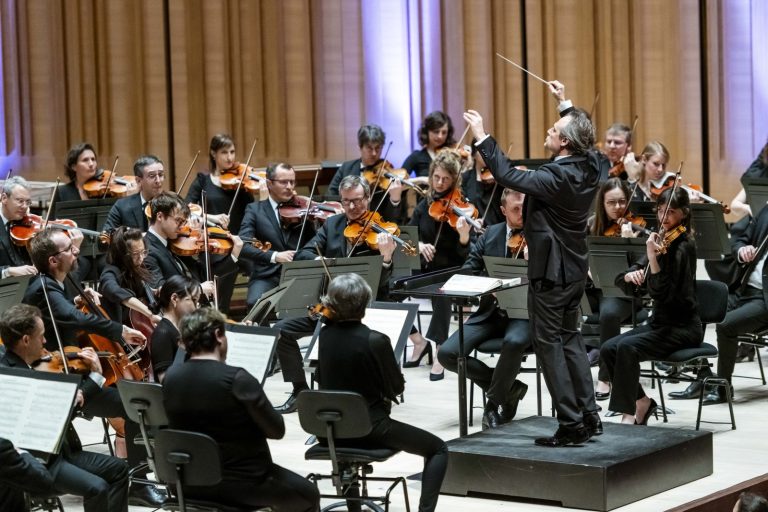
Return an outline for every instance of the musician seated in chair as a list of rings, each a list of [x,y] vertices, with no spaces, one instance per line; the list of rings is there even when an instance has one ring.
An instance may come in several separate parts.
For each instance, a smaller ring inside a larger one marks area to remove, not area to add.
[[[13,176],[4,182],[0,199],[0,248],[0,277],[3,278],[37,274],[37,270],[31,263],[29,254],[25,248],[16,245],[11,237],[10,228],[13,222],[21,220],[28,212],[31,201],[30,185],[22,176]]]
[[[201,308],[182,318],[180,328],[182,341],[190,360],[168,369],[164,382],[164,401],[171,428],[194,431],[208,435],[219,443],[223,479],[215,485],[203,487],[187,487],[184,492],[191,498],[210,500],[240,507],[270,507],[275,511],[298,512],[319,510],[319,492],[313,484],[299,475],[273,463],[266,439],[281,439],[285,433],[284,420],[274,410],[257,379],[244,369],[226,364],[227,347],[226,318],[217,309]]]
[[[389,338],[381,333],[370,329],[361,322],[372,296],[371,289],[362,277],[356,274],[344,274],[333,279],[322,302],[330,312],[330,319],[319,335],[319,362],[317,376],[321,389],[358,392],[366,398],[373,427],[371,432],[363,438],[337,441],[340,445],[367,449],[382,447],[405,451],[423,457],[422,490],[418,510],[423,512],[435,510],[441,485],[447,466],[447,446],[440,438],[419,428],[394,420],[390,416],[392,402],[398,403],[396,397],[404,391],[404,381]],[[360,503],[349,501],[349,510],[360,510]]]
[[[121,512],[127,510],[128,473],[126,463],[115,457],[83,450],[74,428],[70,423],[60,455],[53,456],[47,467],[53,476],[55,492],[63,494],[73,494],[84,498],[83,508],[87,512]],[[20,304],[12,307],[4,313],[0,322],[0,333],[8,350],[0,362],[0,366],[23,369],[33,371],[32,365],[43,357],[46,338],[42,317],[39,308],[25,304]],[[100,393],[104,378],[98,356],[92,348],[85,348],[77,354],[90,366],[90,374],[84,377],[78,391],[77,406],[81,407]]]
[[[55,494],[53,477],[45,466],[30,454],[20,449],[15,448],[12,442],[7,439],[0,437],[0,510],[9,511],[28,511],[24,493],[40,496],[47,496]]]
[[[505,310],[501,309],[495,296],[487,295],[482,298],[478,310],[469,317],[464,325],[464,355],[468,356],[466,362],[467,376],[486,393],[487,399],[483,420],[483,428],[495,428],[512,420],[516,413],[519,402],[526,394],[527,385],[517,379],[525,350],[531,347],[528,319],[509,319]],[[525,194],[509,189],[503,189],[501,211],[506,221],[490,226],[474,245],[462,269],[476,275],[487,274],[483,256],[490,256],[527,259],[527,250],[522,233],[523,224],[522,211]],[[491,368],[479,359],[469,356],[479,344],[494,338],[503,338],[502,348],[495,368]],[[457,361],[459,354],[459,331],[452,334],[441,348],[438,357],[442,365],[450,371],[457,371]],[[512,249],[507,246],[509,241],[521,240],[520,245]]]

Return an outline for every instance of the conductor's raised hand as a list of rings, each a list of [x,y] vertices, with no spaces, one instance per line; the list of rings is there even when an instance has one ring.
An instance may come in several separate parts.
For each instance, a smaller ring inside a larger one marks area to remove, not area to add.
[[[559,102],[565,101],[565,85],[556,80],[553,81],[547,82],[550,92],[555,99]]]
[[[474,138],[479,141],[486,137],[486,133],[484,129],[482,116],[476,111],[471,109],[466,111],[463,115],[464,120],[468,123],[472,132]]]

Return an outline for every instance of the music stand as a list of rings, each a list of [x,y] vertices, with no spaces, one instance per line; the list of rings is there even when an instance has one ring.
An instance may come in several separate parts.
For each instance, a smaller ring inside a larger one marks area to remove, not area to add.
[[[484,256],[483,258],[489,276],[495,278],[503,279],[520,278],[527,277],[528,265],[527,260],[488,256]],[[506,311],[508,318],[513,319],[529,319],[527,299],[527,295],[528,289],[526,284],[505,291],[499,292],[496,295],[499,306]]]
[[[395,359],[399,365],[405,350],[410,330],[418,312],[419,305],[414,303],[403,304],[390,302],[374,301],[366,308],[366,315],[361,322],[371,329],[383,333],[389,337],[392,344]],[[321,328],[316,328],[304,357],[305,363],[318,359],[317,339],[322,328],[322,322],[320,322]]]
[[[650,201],[631,201],[629,204],[629,211],[638,216],[642,217],[646,222],[646,229],[657,231],[658,225],[658,221],[656,213],[655,203]]]
[[[721,260],[723,254],[730,254],[730,245],[727,228],[725,222],[722,206],[718,204],[708,203],[691,203],[692,225],[695,237],[697,258],[707,260]]]
[[[418,248],[419,239],[417,226],[404,226],[399,226],[400,234],[397,236],[407,242],[411,242],[416,250],[416,254],[412,256],[408,255],[398,246],[393,255],[393,260],[392,277],[396,278],[413,275],[415,271],[420,271],[421,265]]]
[[[6,311],[14,305],[21,303],[28,287],[29,281],[34,276],[26,275],[28,276],[10,277],[0,280],[0,311]]]
[[[69,201],[60,201],[55,204],[53,218],[59,218],[70,219],[76,222],[79,227],[90,230],[100,232],[102,231],[110,210],[117,199],[115,198],[100,199]],[[95,256],[103,254],[107,251],[102,248],[98,242],[90,237],[85,237],[80,248],[80,254],[88,256]]]
[[[255,325],[265,325],[270,314],[275,308],[277,304],[289,287],[291,287],[296,279],[290,279],[274,288],[263,293],[257,302],[250,310],[243,319],[243,322],[250,321]]]
[[[295,278],[295,282],[288,289],[278,303],[278,318],[289,318],[306,315],[308,306],[316,304],[321,293],[323,285],[327,283],[326,269],[320,260],[308,260],[283,263],[281,270],[281,284]],[[382,269],[383,256],[359,256],[348,258],[325,258],[325,264],[332,278],[342,274],[353,273],[357,274],[364,278],[375,294],[379,286]]]
[[[589,253],[589,266],[595,287],[601,289],[605,297],[627,297],[623,290],[615,285],[615,279],[618,274],[627,270],[631,264],[646,252],[646,244],[645,239],[614,237],[587,236],[587,241]]]
[[[268,370],[273,357],[277,339],[281,330],[259,326],[235,324],[226,324],[228,346],[227,363],[231,365],[241,367],[247,370],[263,384],[268,375]]]
[[[466,356],[464,356],[464,329],[463,306],[477,304],[481,297],[523,285],[528,283],[527,278],[523,278],[520,283],[513,285],[505,285],[482,293],[466,292],[447,292],[442,290],[442,286],[455,274],[462,272],[460,266],[451,268],[423,274],[416,276],[400,278],[393,283],[392,295],[396,295],[426,298],[433,298],[440,297],[449,298],[457,307],[458,312],[459,352],[457,362],[459,405],[459,420],[460,436],[464,438],[468,434],[466,364]]]
[[[768,179],[762,178],[742,178],[742,182],[747,196],[747,200],[750,206],[752,213],[752,215],[755,219],[768,201]]]

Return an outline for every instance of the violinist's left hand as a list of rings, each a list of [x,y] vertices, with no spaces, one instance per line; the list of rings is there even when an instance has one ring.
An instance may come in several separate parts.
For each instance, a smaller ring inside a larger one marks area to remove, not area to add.
[[[464,120],[468,123],[475,139],[479,141],[486,137],[486,133],[483,126],[483,119],[481,115],[476,111],[471,109],[466,111],[463,115]]]
[[[229,216],[226,214],[217,214],[219,215],[208,214],[206,218],[219,226],[223,229],[228,229],[228,224],[230,220]]]
[[[464,217],[458,217],[456,224],[456,229],[459,235],[459,241],[461,245],[465,245],[469,243],[470,234],[471,226]]]
[[[82,243],[84,238],[83,234],[80,230],[76,229],[71,229],[73,230],[69,230],[69,235],[72,241],[73,245],[79,249]]]
[[[621,226],[621,237],[628,238],[634,238],[638,236],[639,232],[635,232],[632,228],[631,222],[624,222]]]
[[[399,179],[393,179],[390,186],[388,190],[389,198],[392,203],[399,203],[402,197],[402,193],[405,188],[402,183]]]
[[[393,237],[388,233],[377,233],[377,243],[380,254],[384,257],[384,263],[391,263],[394,252],[396,248],[396,243]]]
[[[240,237],[236,235],[230,235],[230,237],[233,242],[233,246],[231,254],[236,258],[239,258],[239,256],[243,247],[244,243]]]

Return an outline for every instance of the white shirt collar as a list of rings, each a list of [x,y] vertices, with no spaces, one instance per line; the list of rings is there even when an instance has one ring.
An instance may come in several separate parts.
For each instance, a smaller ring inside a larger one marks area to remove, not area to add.
[[[162,243],[166,248],[168,244],[168,243],[167,239],[166,239],[154,230],[152,226],[148,228],[148,233],[153,233]]]

